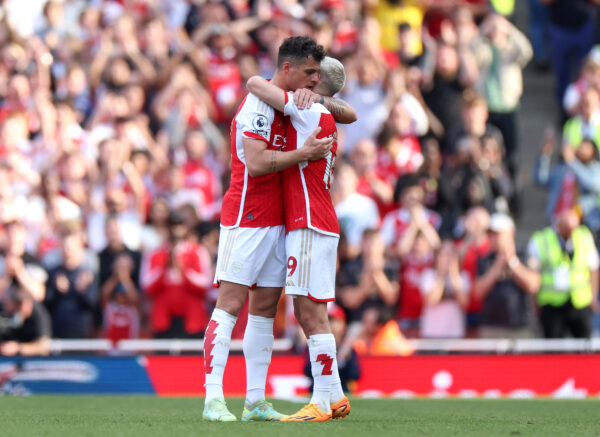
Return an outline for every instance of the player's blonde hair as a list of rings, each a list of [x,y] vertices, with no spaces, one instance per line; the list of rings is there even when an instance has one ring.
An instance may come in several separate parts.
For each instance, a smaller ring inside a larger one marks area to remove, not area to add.
[[[339,92],[344,87],[346,79],[345,69],[342,63],[338,60],[329,56],[325,56],[320,64],[321,82],[321,86],[328,96],[332,96]]]

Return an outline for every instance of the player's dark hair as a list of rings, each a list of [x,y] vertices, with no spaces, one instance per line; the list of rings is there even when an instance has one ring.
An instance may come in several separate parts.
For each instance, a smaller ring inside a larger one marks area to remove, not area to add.
[[[325,53],[323,46],[319,45],[312,39],[306,36],[297,36],[286,38],[279,48],[277,63],[278,69],[287,61],[296,64],[306,60],[306,59],[311,56],[319,63],[323,60]]]

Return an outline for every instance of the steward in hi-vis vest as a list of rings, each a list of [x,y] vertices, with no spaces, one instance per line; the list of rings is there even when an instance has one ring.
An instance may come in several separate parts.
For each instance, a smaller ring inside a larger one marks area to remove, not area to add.
[[[544,335],[549,338],[564,337],[570,334],[575,337],[586,337],[590,336],[592,306],[597,306],[599,256],[594,241],[593,235],[586,226],[580,225],[579,216],[571,209],[560,214],[556,227],[548,227],[534,233],[529,244],[530,265],[540,272],[540,285],[537,297],[538,304],[541,308],[540,317]]]

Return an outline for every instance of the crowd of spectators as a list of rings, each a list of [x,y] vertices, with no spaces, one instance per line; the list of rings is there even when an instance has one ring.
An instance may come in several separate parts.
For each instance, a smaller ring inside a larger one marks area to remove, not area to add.
[[[515,1],[459,0],[89,0],[5,0],[0,3],[0,224],[0,296],[5,300],[3,320],[10,320],[18,306],[37,314],[47,339],[49,319],[54,338],[191,338],[202,336],[217,293],[211,284],[218,243],[220,203],[229,179],[229,126],[252,75],[272,76],[279,44],[288,36],[308,34],[345,65],[348,81],[340,96],[357,110],[358,122],[339,128],[338,162],[331,194],[341,226],[336,319],[364,324],[357,336],[361,351],[369,351],[380,327],[391,337],[535,336],[533,300],[517,270],[507,266],[516,254],[513,219],[520,213],[517,114],[523,89],[522,70],[535,55],[528,39],[511,21]],[[592,51],[585,59],[580,78],[570,86],[560,58],[556,60],[559,100],[570,118],[565,128],[564,162],[552,168],[553,136],[548,132],[535,179],[551,188],[547,219],[579,203],[585,222],[597,234],[600,230],[598,156],[596,145],[600,144],[599,51]],[[594,8],[586,1],[532,0],[532,6],[541,7],[550,17],[534,16],[536,66],[548,61],[546,30],[567,51],[570,43],[559,33],[581,31],[574,42],[582,46]],[[295,336],[295,326],[289,303],[282,302],[275,329],[278,336]],[[405,354],[410,346],[400,341],[397,347]],[[7,345],[0,353],[18,353]]]

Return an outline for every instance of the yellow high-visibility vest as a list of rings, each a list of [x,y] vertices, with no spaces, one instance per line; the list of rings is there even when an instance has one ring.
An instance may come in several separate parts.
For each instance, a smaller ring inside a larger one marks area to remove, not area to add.
[[[496,13],[505,16],[509,16],[513,14],[515,5],[515,0],[489,0],[492,6]]]
[[[533,235],[540,256],[542,281],[537,297],[539,305],[563,306],[570,300],[573,306],[578,309],[584,308],[590,305],[593,297],[591,283],[591,276],[588,261],[591,250],[595,250],[593,243],[593,237],[588,228],[582,225],[573,231],[572,237],[574,252],[572,259],[562,250],[558,237],[553,229],[549,227],[537,232]],[[555,272],[560,268],[567,268],[569,273],[569,288],[565,290],[557,290],[555,286]]]

